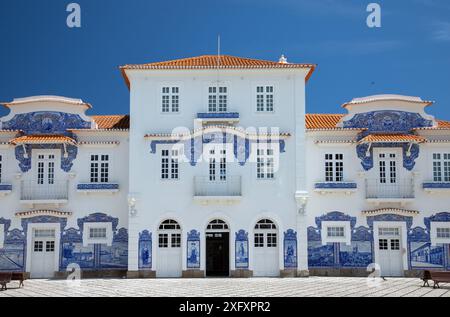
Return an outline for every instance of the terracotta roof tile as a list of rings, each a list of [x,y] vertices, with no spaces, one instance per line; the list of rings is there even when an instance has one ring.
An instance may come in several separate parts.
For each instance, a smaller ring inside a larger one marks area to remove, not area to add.
[[[98,127],[98,129],[129,129],[130,125],[130,116],[128,115],[101,115],[97,116],[92,116],[93,120],[97,123]]]
[[[438,120],[437,119],[438,124],[438,128],[443,129],[450,129],[450,121]]]
[[[337,125],[339,122],[344,116],[344,114],[306,114],[306,129],[314,130],[315,129],[333,129],[337,128]]]
[[[141,64],[131,64],[120,67],[123,76],[129,88],[130,86],[129,80],[125,72],[128,69],[138,69],[143,70],[160,69],[214,69],[218,67],[221,69],[269,69],[273,68],[282,69],[305,68],[309,68],[310,70],[306,78],[307,81],[312,74],[316,66],[315,64],[286,63],[271,61],[240,57],[225,55],[213,55],[203,55],[201,56],[151,63]]]
[[[395,142],[401,143],[404,142],[408,142],[421,143],[426,141],[426,139],[420,136],[413,135],[399,134],[370,134],[358,142],[363,143],[374,143]]]
[[[14,145],[25,144],[58,144],[62,143],[69,144],[76,144],[75,140],[69,137],[61,135],[30,135],[28,136],[22,136],[11,140],[10,143]]]

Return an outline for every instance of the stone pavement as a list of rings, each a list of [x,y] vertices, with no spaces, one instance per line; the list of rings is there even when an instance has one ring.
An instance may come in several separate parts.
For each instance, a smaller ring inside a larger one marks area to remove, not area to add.
[[[93,279],[81,280],[78,285],[62,280],[26,280],[24,288],[18,288],[18,282],[11,282],[9,290],[0,292],[0,297],[20,297],[24,296],[39,297],[90,297],[143,296],[218,297],[269,297],[273,296],[284,297],[288,296],[299,297],[320,296],[341,297],[345,296],[356,297],[364,296],[371,297],[387,296],[428,297],[450,297],[450,284],[442,284],[441,289],[434,289],[430,287],[423,287],[420,278],[389,278],[385,281],[371,282],[364,278],[332,277],[310,277],[308,278],[267,278],[233,279],[216,278],[204,279]]]

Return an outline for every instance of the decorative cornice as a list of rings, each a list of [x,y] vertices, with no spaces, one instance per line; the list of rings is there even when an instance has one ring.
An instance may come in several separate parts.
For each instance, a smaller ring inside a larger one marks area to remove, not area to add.
[[[65,218],[71,216],[73,212],[66,212],[51,210],[32,210],[34,211],[29,211],[19,212],[15,213],[15,216],[21,218],[29,218],[37,216],[48,216],[61,217]]]
[[[410,210],[406,210],[397,208],[381,208],[383,209],[372,210],[368,210],[362,211],[362,214],[366,216],[372,216],[386,214],[392,214],[399,215],[412,216],[419,215],[419,211]]]

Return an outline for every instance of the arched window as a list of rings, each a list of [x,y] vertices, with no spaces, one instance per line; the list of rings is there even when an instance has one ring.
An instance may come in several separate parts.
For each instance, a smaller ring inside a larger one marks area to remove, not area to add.
[[[181,228],[177,221],[169,219],[162,222],[159,227],[158,244],[159,248],[181,248]]]
[[[269,248],[273,248],[277,247],[277,228],[273,221],[266,219],[262,219],[256,223],[255,227],[254,238],[254,248],[262,248],[266,247]]]
[[[267,219],[263,219],[259,221],[258,221],[256,225],[255,224],[255,229],[277,229],[275,224],[271,220]]]
[[[170,219],[169,219],[162,222],[159,227],[159,230],[181,230],[181,228],[177,221]]]
[[[210,222],[207,227],[207,230],[228,230],[229,228],[227,224],[222,220],[218,219],[215,219]]]

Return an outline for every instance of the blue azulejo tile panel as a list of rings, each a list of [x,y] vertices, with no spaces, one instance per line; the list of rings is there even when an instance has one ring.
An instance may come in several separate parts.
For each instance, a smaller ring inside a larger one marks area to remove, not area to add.
[[[431,182],[427,183],[423,183],[423,188],[426,189],[450,189],[450,182]]]
[[[321,241],[309,241],[308,244],[308,263],[309,267],[335,267],[335,253],[333,244],[322,245]]]
[[[10,184],[0,184],[0,191],[11,191],[12,189],[12,185]]]
[[[187,235],[187,268],[190,269],[196,269],[200,268],[200,234],[199,232],[195,230],[191,230]]]
[[[138,268],[141,270],[147,270],[152,268],[152,234],[147,230],[145,230],[140,233],[139,234],[139,261]]]
[[[236,233],[235,244],[235,263],[236,269],[247,269],[249,266],[249,250],[248,233],[241,229]]]
[[[415,269],[432,268],[444,268],[444,246],[431,246],[431,243],[427,242],[410,242],[410,260],[411,268]]]
[[[5,238],[3,248],[0,248],[0,271],[24,271],[25,267],[26,238],[24,232],[18,229],[14,229],[10,231],[6,232],[9,227],[10,221],[3,222],[4,218],[0,218],[0,223],[5,224]]]
[[[81,183],[77,185],[77,190],[118,190],[119,188],[119,184],[115,183]]]
[[[357,188],[357,184],[353,182],[317,182],[319,183],[315,183],[315,188],[318,189],[355,189]]]
[[[340,244],[339,261],[340,266],[345,267],[353,267],[357,268],[360,267],[365,268],[373,262],[372,249],[372,241],[353,241],[350,246],[343,243]]]
[[[298,264],[297,255],[297,234],[294,230],[290,229],[288,229],[284,234],[284,264],[285,268],[297,268]]]
[[[200,119],[239,119],[239,113],[235,112],[226,112],[224,113],[197,113],[197,118]]]

